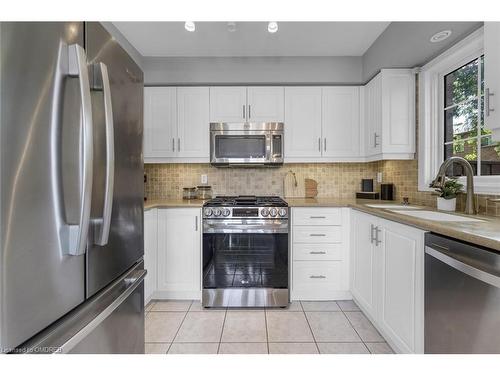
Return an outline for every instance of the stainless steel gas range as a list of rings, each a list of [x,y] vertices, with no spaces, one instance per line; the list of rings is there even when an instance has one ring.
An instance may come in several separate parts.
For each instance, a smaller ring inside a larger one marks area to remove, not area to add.
[[[271,196],[220,196],[206,202],[203,209],[203,284],[202,303],[204,307],[283,307],[289,304],[289,249],[288,245],[289,217],[288,205],[282,198]]]

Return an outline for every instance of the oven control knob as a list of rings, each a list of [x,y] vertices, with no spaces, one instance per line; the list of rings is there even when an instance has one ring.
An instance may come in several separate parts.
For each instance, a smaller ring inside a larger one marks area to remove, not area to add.
[[[267,208],[263,208],[261,211],[261,215],[264,217],[267,217],[269,214],[269,210]]]
[[[213,212],[211,208],[205,208],[204,211],[205,216],[207,216],[207,217],[212,215]]]
[[[280,217],[282,217],[286,216],[287,212],[288,211],[284,208],[280,208],[282,209],[279,209],[278,213]]]
[[[276,217],[277,213],[277,212],[276,208],[271,208],[269,212],[271,217]]]
[[[219,208],[215,208],[213,212],[214,216],[220,216],[221,214],[221,210]]]
[[[225,217],[229,216],[230,214],[230,210],[226,208],[225,207],[222,211],[222,215]]]

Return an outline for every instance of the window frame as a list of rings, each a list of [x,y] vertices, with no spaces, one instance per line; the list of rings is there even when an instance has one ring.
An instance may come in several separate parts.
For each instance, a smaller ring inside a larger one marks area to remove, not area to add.
[[[453,46],[421,68],[419,75],[419,122],[418,139],[419,143],[418,150],[418,191],[434,191],[429,185],[436,175],[440,166],[444,159],[444,118],[443,114],[444,102],[444,77],[455,70],[484,54],[484,28],[483,26]],[[500,194],[500,175],[495,176],[474,176],[474,187],[476,193],[489,194]],[[459,181],[466,186],[466,177],[460,177]]]

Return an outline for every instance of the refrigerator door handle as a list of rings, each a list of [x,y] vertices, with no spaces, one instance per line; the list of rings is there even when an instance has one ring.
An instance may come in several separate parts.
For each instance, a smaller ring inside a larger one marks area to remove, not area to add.
[[[82,184],[80,202],[79,225],[69,225],[69,243],[68,254],[76,256],[85,254],[90,221],[93,168],[93,131],[92,112],[90,90],[90,84],[87,65],[87,60],[85,52],[83,48],[77,44],[69,45],[68,52],[68,58],[69,76],[78,77],[82,112],[83,137]]]
[[[94,241],[96,245],[103,246],[107,244],[109,236],[112,210],[114,185],[115,158],[114,143],[114,128],[112,104],[111,92],[109,76],[107,66],[101,62],[97,67],[100,72],[102,80],[102,88],[104,100],[105,133],[106,135],[106,164],[105,187],[103,209],[102,219],[95,220],[95,237]]]

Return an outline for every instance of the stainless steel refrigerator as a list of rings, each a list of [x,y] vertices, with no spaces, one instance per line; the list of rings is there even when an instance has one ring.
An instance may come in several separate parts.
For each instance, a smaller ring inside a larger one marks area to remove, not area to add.
[[[143,72],[100,23],[69,22],[53,23],[28,23],[0,23],[0,321],[0,348],[2,352],[137,353],[144,352],[143,243]]]

